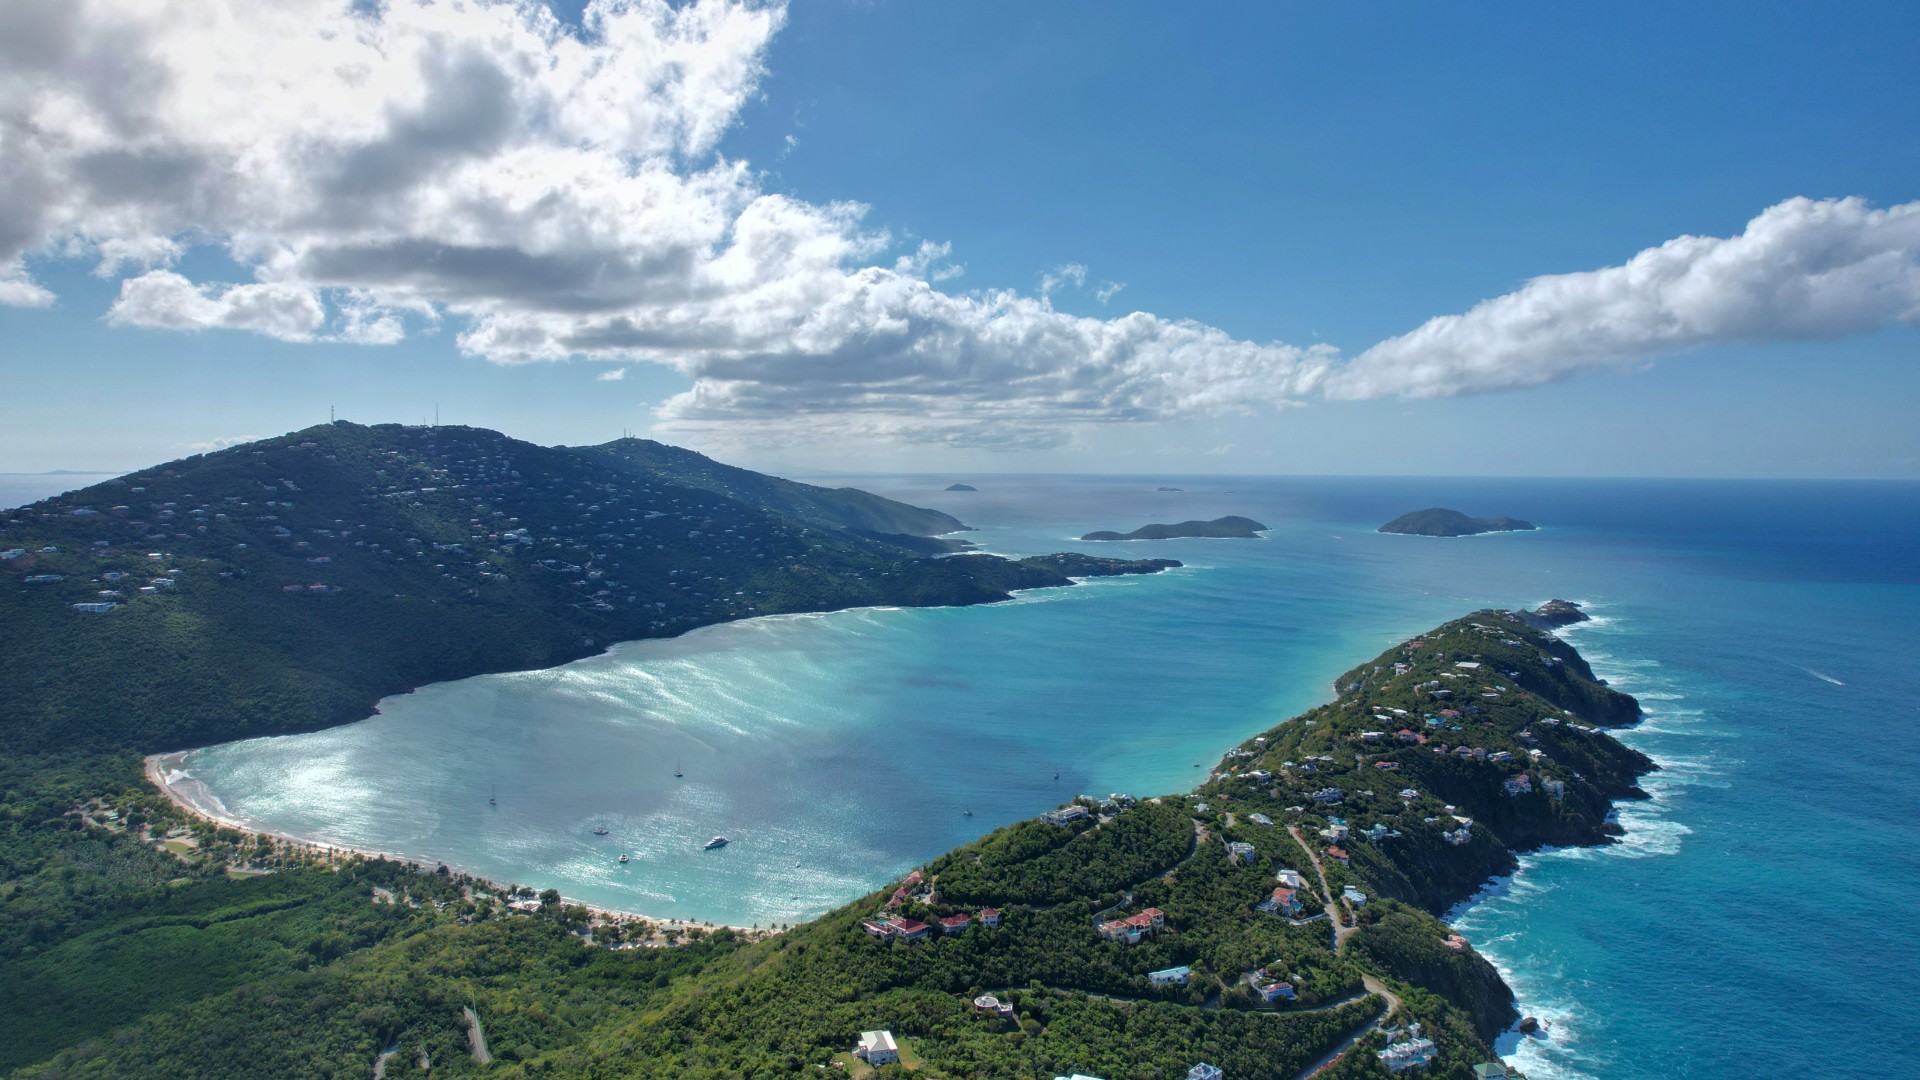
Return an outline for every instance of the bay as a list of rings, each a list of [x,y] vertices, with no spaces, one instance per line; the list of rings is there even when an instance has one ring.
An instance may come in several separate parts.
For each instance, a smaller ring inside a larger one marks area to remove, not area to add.
[[[1646,700],[1649,722],[1624,737],[1662,761],[1648,801],[1623,807],[1626,841],[1608,848],[1539,853],[1455,917],[1553,1032],[1505,1047],[1531,1076],[1735,1076],[1753,1065],[1884,1076],[1920,1031],[1911,1009],[1920,978],[1883,939],[1896,899],[1920,883],[1910,830],[1920,806],[1910,650],[1920,603],[1920,484],[1868,483],[1003,476],[834,478],[961,516],[987,550],[1016,555],[1073,549],[1185,560],[1181,571],[1028,593],[1009,603],[968,609],[876,610],[754,620],[626,646],[564,668],[463,680],[386,700],[371,720],[319,733],[229,744],[189,754],[186,766],[237,820],[305,837],[433,861],[622,910],[741,925],[797,921],[857,897],[943,850],[1082,793],[1181,791],[1231,743],[1327,697],[1331,678],[1397,640],[1480,606],[1534,605],[1554,595],[1587,602],[1600,619],[1569,634],[1608,679]],[[1380,521],[1433,504],[1539,521],[1541,531],[1446,540],[1376,534]],[[1080,532],[1234,513],[1274,526],[1264,539],[1082,544]],[[946,493],[955,478],[981,491]]]

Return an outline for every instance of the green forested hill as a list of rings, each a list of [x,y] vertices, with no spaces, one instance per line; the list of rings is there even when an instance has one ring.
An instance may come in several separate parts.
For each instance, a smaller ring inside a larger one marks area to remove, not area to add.
[[[152,751],[347,722],[365,716],[380,697],[442,679],[565,663],[621,640],[677,634],[696,626],[749,615],[870,605],[970,604],[1003,599],[1014,589],[1070,583],[1047,560],[932,559],[907,535],[960,528],[955,519],[860,492],[819,489],[720,465],[696,454],[634,439],[583,450],[537,446],[482,429],[330,424],[156,467],[0,515],[0,583],[0,747],[31,754],[128,747]],[[1079,563],[1081,575],[1159,568],[1099,560]],[[113,604],[112,610],[89,614],[73,604]]]
[[[779,478],[716,462],[696,452],[650,440],[627,438],[580,450],[595,453],[664,482],[711,491],[743,503],[782,513],[817,526],[868,533],[931,536],[966,529],[960,520],[941,512],[897,502],[854,488],[832,489]]]
[[[1334,701],[1235,746],[1195,793],[1083,800],[1077,820],[1020,822],[934,860],[905,880],[774,938],[751,943],[722,930],[676,948],[605,949],[584,942],[585,915],[550,896],[532,915],[509,915],[471,881],[374,862],[225,881],[218,868],[231,860],[269,866],[286,855],[203,827],[200,861],[182,867],[103,823],[110,802],[124,824],[165,812],[135,786],[107,791],[83,769],[43,770],[36,795],[9,779],[3,826],[15,859],[0,888],[0,983],[29,994],[0,1025],[0,1065],[33,1077],[365,1077],[389,1050],[388,1075],[431,1075],[721,1078],[836,1075],[859,1031],[883,1027],[901,1038],[921,1076],[1173,1078],[1205,1060],[1237,1080],[1292,1077],[1337,1048],[1346,1054],[1321,1077],[1385,1076],[1373,1053],[1417,1020],[1440,1054],[1423,1075],[1466,1078],[1513,1013],[1510,995],[1491,966],[1434,917],[1530,846],[1608,841],[1607,799],[1630,796],[1651,763],[1603,730],[1638,717],[1637,703],[1597,682],[1571,647],[1503,612],[1481,612],[1404,643],[1342,677]],[[931,923],[930,941],[877,941],[864,924],[890,918]],[[1156,913],[1135,944],[1103,938],[1100,923]],[[1288,873],[1298,875],[1297,912],[1262,910]],[[493,1061],[480,1065],[469,1050],[467,1008],[483,1024]],[[1295,1000],[1267,1004],[1249,977],[1288,982]],[[1181,966],[1191,972],[1185,985],[1154,986],[1147,973]],[[973,1007],[984,992],[1011,1006],[1009,1019]],[[941,936],[941,918],[970,915],[968,928]]]

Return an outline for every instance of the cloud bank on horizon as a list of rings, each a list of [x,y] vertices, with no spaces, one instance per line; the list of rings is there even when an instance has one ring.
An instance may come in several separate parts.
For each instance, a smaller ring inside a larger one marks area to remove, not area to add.
[[[163,329],[235,328],[283,340],[386,344],[447,324],[464,352],[501,364],[577,359],[668,364],[693,384],[658,408],[661,429],[778,440],[833,433],[989,447],[1053,446],[1086,423],[1174,419],[1338,399],[1447,396],[1528,387],[1712,344],[1841,337],[1920,318],[1920,201],[1878,210],[1857,199],[1792,199],[1762,211],[1738,237],[1680,237],[1602,270],[1548,276],[1345,358],[1331,346],[1244,341],[1217,327],[1142,312],[1097,319],[1055,309],[1053,292],[1086,285],[1086,268],[1069,263],[1046,272],[1035,291],[942,289],[957,274],[948,245],[925,243],[906,253],[854,203],[812,204],[767,190],[750,166],[716,150],[757,90],[784,7],[727,0],[593,0],[577,28],[533,4],[400,0],[376,7],[340,0],[82,0],[0,7],[0,304],[45,305],[55,298],[33,275],[35,263],[82,258],[120,286],[110,322]],[[194,247],[218,248],[251,281],[194,280],[181,262]],[[1122,287],[1107,281],[1097,291],[1103,305]]]

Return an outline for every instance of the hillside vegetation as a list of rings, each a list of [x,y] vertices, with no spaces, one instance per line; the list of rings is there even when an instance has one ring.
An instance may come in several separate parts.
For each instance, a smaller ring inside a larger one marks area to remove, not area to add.
[[[754,615],[875,605],[963,605],[1001,600],[1017,589],[1070,584],[1055,559],[933,558],[947,543],[921,534],[963,527],[954,518],[849,489],[827,490],[720,465],[698,454],[632,438],[589,449],[541,447],[478,428],[334,424],[158,466],[0,515],[0,600],[0,745],[17,753],[179,749],[251,735],[308,730],[366,717],[378,698],[436,681],[565,663],[622,640],[679,634],[699,625]],[[1159,569],[1174,563],[1135,564],[1073,556],[1074,576]]]

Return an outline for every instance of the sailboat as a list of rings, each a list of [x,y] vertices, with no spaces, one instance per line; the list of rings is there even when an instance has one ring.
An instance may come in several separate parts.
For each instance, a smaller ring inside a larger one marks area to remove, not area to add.
[[[674,775],[677,778],[681,778],[685,775],[682,771],[680,763],[677,760]]]
[[[603,826],[595,827],[593,831],[595,835],[602,836],[608,835],[609,830]]]

